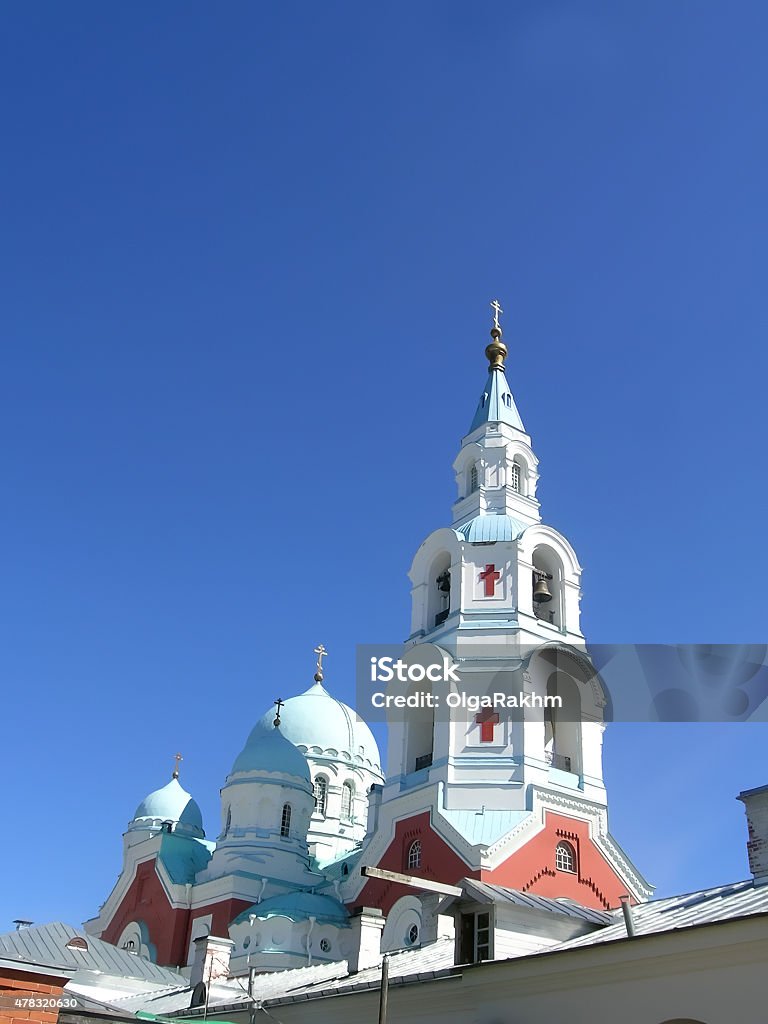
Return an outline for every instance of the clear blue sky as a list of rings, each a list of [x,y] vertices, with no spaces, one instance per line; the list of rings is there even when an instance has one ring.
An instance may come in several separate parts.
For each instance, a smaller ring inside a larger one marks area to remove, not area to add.
[[[210,836],[218,834],[218,790],[251,725],[271,701],[309,685],[317,641],[329,647],[328,686],[351,701],[355,643],[401,640],[409,627],[408,565],[422,538],[447,520],[454,491],[450,466],[484,380],[490,297],[503,300],[512,388],[541,460],[543,517],[570,537],[584,564],[584,626],[592,640],[734,642],[766,639],[765,449],[766,305],[767,5],[757,2],[323,4],[20,2],[5,4],[0,45],[2,88],[2,299],[0,597],[5,842],[0,855],[0,928],[18,916],[76,923],[96,912],[120,870],[122,831],[139,799],[168,779],[175,750],[184,752],[183,780],[202,805]],[[767,782],[765,725],[638,726],[610,728],[604,744],[613,833],[663,894],[746,876],[746,829],[737,791]]]

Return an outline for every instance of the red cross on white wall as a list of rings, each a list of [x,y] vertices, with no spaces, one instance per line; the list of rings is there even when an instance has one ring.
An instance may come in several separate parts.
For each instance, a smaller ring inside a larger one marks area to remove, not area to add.
[[[479,578],[484,584],[484,597],[491,597],[495,596],[495,588],[496,582],[500,579],[501,573],[495,569],[495,564],[487,564],[484,571],[480,571]]]
[[[481,742],[493,742],[495,737],[495,725],[499,723],[499,714],[487,709],[476,715],[475,720],[476,724],[480,725],[481,733],[480,738]]]

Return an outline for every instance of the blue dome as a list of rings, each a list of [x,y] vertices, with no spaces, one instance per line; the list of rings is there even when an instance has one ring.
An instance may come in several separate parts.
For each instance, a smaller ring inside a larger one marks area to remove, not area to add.
[[[316,682],[304,693],[286,700],[281,713],[281,732],[293,744],[304,749],[311,755],[314,747],[323,752],[334,751],[337,758],[346,762],[360,763],[381,774],[381,760],[377,744],[367,724],[348,706],[331,695],[320,682]],[[256,728],[269,728],[274,712],[267,712],[260,720]]]
[[[238,916],[232,924],[247,921],[251,915],[262,919],[276,916],[283,916],[295,921],[305,920],[314,916],[318,922],[345,925],[349,916],[348,911],[338,900],[331,896],[306,892],[290,892],[271,897],[249,908]]]
[[[526,524],[506,514],[485,514],[477,516],[456,528],[456,533],[471,543],[488,543],[500,541],[509,541],[517,539],[526,529]]]
[[[311,777],[309,767],[305,757],[290,740],[283,735],[280,728],[273,726],[272,721],[266,726],[263,719],[252,730],[244,747],[233,764],[232,773],[257,771],[278,772],[298,777],[311,784]]]
[[[200,836],[204,836],[202,816],[199,806],[189,793],[179,784],[178,779],[174,777],[163,787],[149,794],[138,806],[128,829],[158,828],[165,822],[169,821],[178,827],[174,830],[182,832],[186,831]]]

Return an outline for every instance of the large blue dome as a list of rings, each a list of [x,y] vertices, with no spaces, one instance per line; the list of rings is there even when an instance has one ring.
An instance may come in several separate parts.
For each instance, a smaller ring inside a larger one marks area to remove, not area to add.
[[[311,776],[307,760],[291,741],[282,734],[281,728],[275,727],[271,722],[267,725],[262,720],[254,727],[243,749],[233,764],[232,773],[257,771],[278,772],[300,778],[311,784]]]
[[[281,712],[281,731],[287,739],[310,755],[321,753],[331,758],[362,765],[381,775],[381,760],[377,744],[369,727],[351,708],[331,695],[318,680],[302,694],[287,699]],[[269,728],[274,713],[270,711],[263,716],[256,728]]]

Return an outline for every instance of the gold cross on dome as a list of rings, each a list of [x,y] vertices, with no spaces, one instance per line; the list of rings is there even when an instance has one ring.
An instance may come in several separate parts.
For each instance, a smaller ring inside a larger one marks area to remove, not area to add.
[[[503,310],[500,305],[498,299],[494,299],[490,304],[491,308],[494,310],[494,327],[500,330],[499,315],[503,313]]]
[[[173,773],[172,777],[178,780],[179,774],[179,764],[183,759],[182,754],[177,752],[174,756],[175,764]]]
[[[328,653],[323,644],[319,644],[313,651],[318,655],[317,662],[317,670],[322,672],[322,659],[329,654]]]

